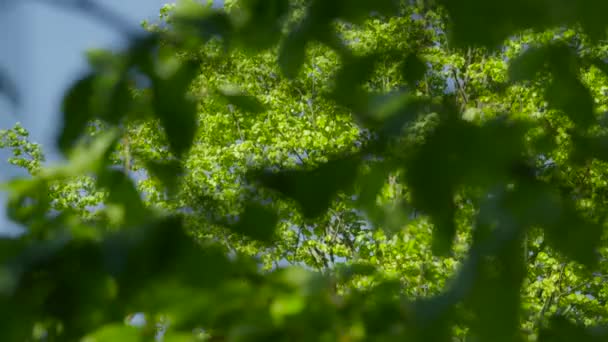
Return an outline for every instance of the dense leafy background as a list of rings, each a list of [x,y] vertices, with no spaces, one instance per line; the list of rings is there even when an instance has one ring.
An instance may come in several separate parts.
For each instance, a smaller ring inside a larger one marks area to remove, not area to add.
[[[3,188],[10,193],[9,216],[28,230],[17,239],[0,239],[0,336],[6,341],[137,341],[158,338],[168,341],[210,340],[215,341],[390,341],[606,341],[608,264],[605,231],[608,197],[607,133],[608,82],[603,1],[410,1],[228,0],[220,10],[190,0],[162,8],[159,23],[143,23],[149,34],[135,38],[124,52],[90,51],[91,70],[64,95],[63,129],[57,141],[67,160],[58,166],[46,166],[42,147],[30,141],[26,130],[19,125],[1,133],[1,146],[13,150],[10,162],[27,170],[31,176],[10,181]],[[100,9],[83,0],[73,3],[94,12]],[[144,323],[133,327],[133,316],[144,317]]]

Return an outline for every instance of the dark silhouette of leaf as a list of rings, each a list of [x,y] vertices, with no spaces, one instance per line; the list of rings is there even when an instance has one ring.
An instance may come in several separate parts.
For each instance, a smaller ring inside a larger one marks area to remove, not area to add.
[[[594,112],[594,100],[588,88],[574,75],[569,75],[560,70],[559,74],[554,74],[555,79],[550,84],[547,89],[547,99],[550,105],[557,109],[562,110],[576,124],[583,128],[587,128],[595,121]]]
[[[595,342],[607,341],[608,337],[608,329],[605,327],[586,327],[582,325],[573,323],[568,319],[562,316],[553,316],[548,327],[541,328],[539,333],[538,340],[540,342],[564,342],[568,341]]]
[[[278,57],[278,63],[284,75],[289,78],[295,78],[298,74],[306,58],[306,45],[308,41],[306,36],[306,32],[304,32],[304,27],[298,26],[291,31],[282,41]]]
[[[233,105],[246,112],[249,112],[255,114],[263,113],[266,109],[265,107],[255,96],[244,94],[239,91],[235,89],[228,88],[224,88],[219,91],[222,97],[224,97],[228,104]]]
[[[142,201],[141,196],[130,178],[123,172],[119,170],[111,169],[100,174],[98,181],[100,186],[108,190],[109,194],[107,200],[109,204],[120,205],[123,211],[125,224],[129,226],[144,221],[149,218],[149,214]]]
[[[521,55],[509,63],[509,77],[512,82],[519,82],[533,79],[545,66],[549,60],[549,51],[545,48],[532,47],[527,50]]]
[[[354,56],[346,60],[341,68],[337,73],[335,77],[335,84],[333,92],[333,97],[337,102],[350,108],[356,111],[365,111],[368,105],[369,95],[363,90],[362,86],[372,75],[378,55],[371,54],[366,56]]]
[[[290,198],[294,199],[299,205],[304,216],[310,218],[316,217],[324,213],[331,203],[337,193],[349,190],[355,180],[358,166],[360,161],[358,156],[334,159],[311,170],[289,170],[276,173],[265,172],[256,176],[256,177],[264,186],[277,191]]]
[[[274,235],[276,226],[278,222],[278,215],[273,210],[256,203],[248,203],[236,224],[229,226],[235,232],[252,238],[261,241],[270,241]]]
[[[62,110],[63,114],[63,127],[60,134],[58,142],[59,148],[65,153],[73,146],[84,130],[88,122],[94,117],[94,113],[92,109],[92,100],[95,93],[95,87],[97,75],[93,73],[86,76],[76,82],[70,89],[64,97]]]
[[[172,193],[176,191],[178,186],[179,177],[183,172],[183,168],[181,164],[177,161],[147,161],[146,164],[146,168],[153,176],[158,178],[169,190]]]
[[[241,42],[248,48],[256,50],[263,50],[271,47],[277,43],[281,36],[282,22],[289,8],[289,0],[249,0],[243,2],[244,10],[249,14],[249,20],[239,28]]]
[[[410,86],[415,86],[416,82],[420,81],[424,76],[425,72],[426,74],[427,67],[423,60],[418,56],[414,54],[409,54],[405,59],[403,63],[403,71],[404,77]]]
[[[436,226],[434,241],[435,252],[441,254],[447,253],[452,243],[456,229],[454,221],[455,210],[454,197],[461,185],[488,185],[508,177],[511,166],[519,159],[523,141],[524,126],[517,124],[512,124],[501,119],[488,122],[483,128],[455,118],[444,121],[426,140],[422,147],[408,158],[405,178],[411,189],[413,206],[431,216]]]
[[[115,125],[119,124],[122,118],[126,116],[128,110],[133,100],[133,97],[129,88],[129,83],[126,78],[122,78],[113,85],[108,92],[108,102],[101,114],[100,117],[109,123]]]
[[[195,63],[184,63],[171,75],[165,78],[156,77],[153,81],[154,96],[153,103],[156,114],[158,116],[168,138],[171,150],[179,157],[189,149],[193,141],[197,127],[196,104],[193,100],[186,95],[191,82],[196,75],[196,71],[198,67]]]

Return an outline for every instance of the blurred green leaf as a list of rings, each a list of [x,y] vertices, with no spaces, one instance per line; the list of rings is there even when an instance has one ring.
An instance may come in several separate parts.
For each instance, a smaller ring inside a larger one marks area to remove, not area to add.
[[[196,76],[198,65],[194,63],[189,63],[185,62],[170,75],[165,78],[155,78],[153,82],[154,94],[153,105],[167,136],[172,151],[179,157],[188,150],[193,142],[195,133],[197,129],[196,103],[186,95],[191,82]]]
[[[60,134],[58,142],[60,149],[65,153],[73,146],[84,130],[87,124],[94,116],[94,112],[91,106],[91,102],[95,93],[95,85],[97,78],[96,74],[92,73],[77,81],[68,91],[64,97],[62,110],[63,114],[63,127]]]
[[[362,89],[362,85],[371,77],[378,55],[373,55],[351,57],[345,61],[342,67],[337,73],[335,77],[335,84],[333,93],[333,97],[340,103],[349,107],[355,110],[361,110],[367,107],[368,96],[366,92]]]
[[[523,142],[523,126],[516,123],[510,123],[505,120],[493,120],[480,127],[455,118],[444,121],[415,153],[408,158],[405,179],[411,190],[413,206],[431,216],[435,223],[436,235],[434,239],[435,252],[442,254],[447,253],[452,243],[456,230],[454,216],[456,212],[455,195],[463,184],[488,186],[508,176],[511,168],[519,158]]]
[[[424,77],[427,67],[423,60],[418,56],[414,54],[409,54],[405,59],[403,63],[403,71],[404,77],[410,86],[413,86]]]
[[[219,90],[219,92],[224,99],[229,103],[227,104],[233,105],[242,110],[248,112],[255,114],[263,113],[266,109],[265,107],[255,96],[244,94],[235,88],[229,87],[225,87]]]
[[[551,318],[549,326],[541,329],[538,338],[538,342],[563,342],[567,341],[596,342],[605,341],[608,337],[608,331],[604,328],[589,328],[579,324],[575,324],[566,318],[561,316],[555,316]]]
[[[157,178],[168,188],[170,193],[173,193],[178,190],[179,180],[179,176],[182,175],[184,170],[182,165],[177,161],[146,161],[146,168],[150,174]]]
[[[278,55],[278,63],[284,75],[289,78],[295,78],[298,74],[305,61],[306,55],[307,38],[303,26],[298,26],[290,31],[286,37],[282,41]]]
[[[247,20],[239,29],[242,43],[247,47],[257,50],[263,50],[269,48],[278,42],[281,36],[282,22],[286,15],[289,8],[289,0],[244,0],[242,5],[246,12]]]
[[[131,341],[136,342],[141,341],[141,334],[137,328],[121,324],[116,323],[116,324],[107,325],[87,336],[83,340],[83,342],[101,342],[124,341],[128,342]]]
[[[357,169],[360,161],[358,157],[354,156],[352,157],[340,158],[334,159],[311,170],[286,170],[275,174],[267,172],[261,174],[255,177],[265,186],[277,191],[286,196],[295,200],[299,205],[303,215],[309,218],[314,218],[324,213],[338,193],[349,190],[353,183],[357,173]]]
[[[149,214],[142,201],[141,196],[129,176],[119,170],[110,169],[100,173],[98,180],[98,184],[103,188],[107,189],[109,193],[107,203],[120,205],[125,224],[129,226],[145,221]]]
[[[285,317],[298,314],[306,307],[305,298],[297,294],[292,294],[290,295],[281,295],[274,299],[270,306],[270,312],[273,318],[276,322],[281,323]]]
[[[557,109],[564,111],[575,123],[583,128],[587,128],[595,121],[594,110],[594,100],[588,88],[584,86],[580,80],[576,76],[567,74],[560,72],[550,84],[547,89],[547,99],[550,105]]]
[[[258,204],[252,203],[248,203],[236,224],[230,226],[231,230],[249,237],[262,241],[269,241],[274,235],[276,226],[278,222],[278,216],[273,210]]]

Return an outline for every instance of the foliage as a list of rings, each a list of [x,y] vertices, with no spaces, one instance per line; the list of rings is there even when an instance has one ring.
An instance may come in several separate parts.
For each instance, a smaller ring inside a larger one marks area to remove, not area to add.
[[[43,166],[41,147],[30,142],[21,125],[2,132],[1,144],[14,152],[10,162],[27,169],[32,176],[8,181],[10,217],[28,229],[20,238],[0,240],[0,323],[3,340],[150,340],[163,324],[163,340],[268,340],[335,341],[392,340],[435,341],[606,340],[608,258],[604,231],[607,199],[606,110],[608,105],[605,33],[600,1],[460,1],[405,1],[229,0],[221,10],[189,0],[161,10],[162,25],[145,24],[150,34],[135,38],[126,50],[115,53],[100,51],[90,54],[91,72],[77,81],[64,97],[63,128],[57,143],[68,159],[55,167]],[[124,324],[126,316],[143,312],[147,322],[139,328]]]

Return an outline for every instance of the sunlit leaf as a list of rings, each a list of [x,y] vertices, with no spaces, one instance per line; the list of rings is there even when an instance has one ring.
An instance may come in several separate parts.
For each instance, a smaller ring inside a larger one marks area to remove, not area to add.
[[[121,341],[133,341],[133,342],[141,340],[141,334],[137,328],[125,325],[126,324],[114,324],[105,326],[84,338],[83,341],[90,342],[108,342],[120,340]]]

